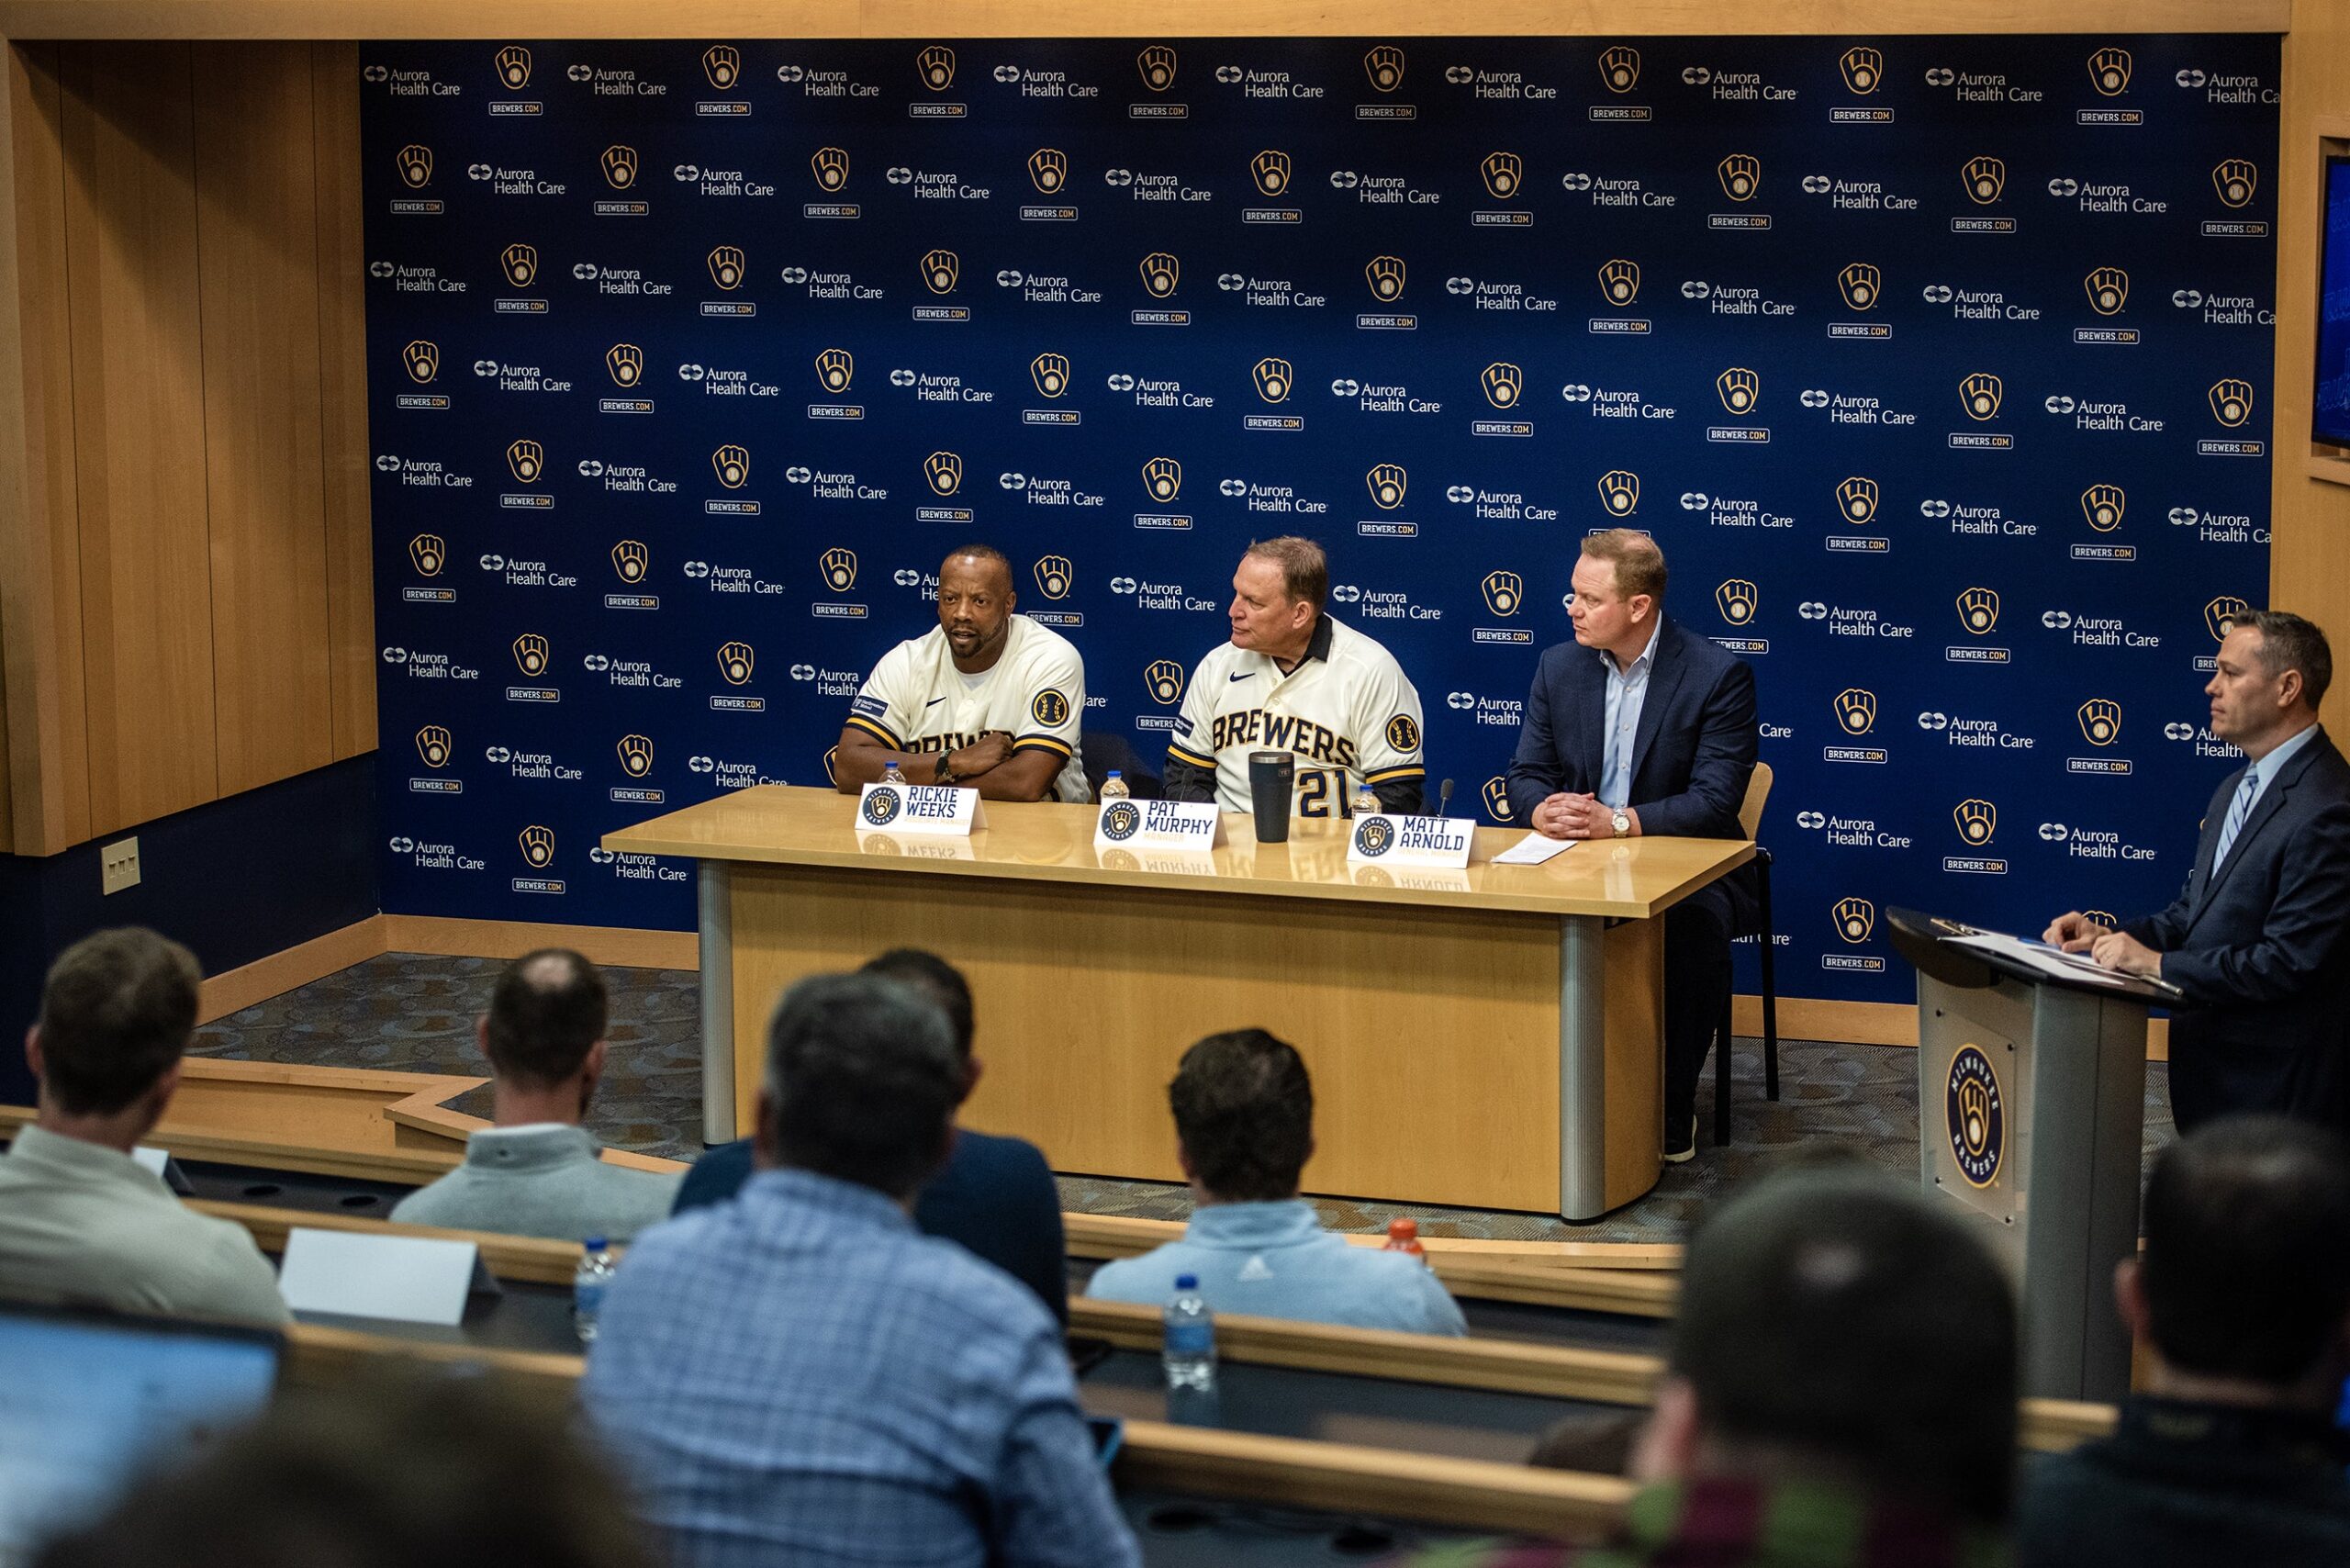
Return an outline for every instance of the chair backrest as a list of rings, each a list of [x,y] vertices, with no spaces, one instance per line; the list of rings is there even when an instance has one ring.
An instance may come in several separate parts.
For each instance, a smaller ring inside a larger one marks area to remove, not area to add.
[[[1753,768],[1739,814],[1742,833],[1750,841],[1757,838],[1759,826],[1774,780],[1773,771],[1768,764],[1758,762]]]

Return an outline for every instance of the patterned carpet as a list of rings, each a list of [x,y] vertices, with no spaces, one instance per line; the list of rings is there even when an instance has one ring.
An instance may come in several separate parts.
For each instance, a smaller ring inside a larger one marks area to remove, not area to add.
[[[1338,1229],[1380,1230],[1396,1215],[1416,1217],[1425,1235],[1507,1239],[1675,1241],[1715,1199],[1790,1158],[1842,1148],[1913,1181],[1918,1168],[1916,1056],[1907,1049],[1782,1040],[1780,1102],[1763,1099],[1760,1042],[1741,1037],[1733,1055],[1735,1143],[1724,1151],[1709,1146],[1710,1074],[1702,1099],[1707,1116],[1696,1159],[1668,1170],[1650,1195],[1593,1225],[1573,1226],[1542,1215],[1317,1199],[1326,1224]],[[278,1062],[486,1075],[474,1030],[502,961],[394,954],[373,959],[219,1020],[199,1031],[195,1054]],[[608,969],[612,1001],[608,1077],[590,1116],[590,1127],[610,1146],[688,1159],[699,1151],[699,989],[691,971]],[[1182,1220],[1191,1208],[1184,1187],[1066,1174],[1060,1181],[1065,1206],[1075,1212]],[[2155,1063],[2149,1070],[2145,1144],[2149,1157],[2172,1137],[2165,1068]],[[487,1086],[455,1102],[457,1109],[486,1116],[491,1112]]]

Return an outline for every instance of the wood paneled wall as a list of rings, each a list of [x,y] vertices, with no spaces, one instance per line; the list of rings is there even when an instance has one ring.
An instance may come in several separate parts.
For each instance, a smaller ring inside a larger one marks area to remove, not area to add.
[[[136,42],[14,45],[6,63],[11,279],[0,275],[0,329],[16,326],[17,364],[1,363],[0,466],[24,454],[16,483],[0,482],[0,645],[11,791],[1,848],[39,855],[368,751],[375,744],[372,608],[368,543],[356,49],[328,44]]]
[[[2310,438],[2321,217],[2319,136],[2322,126],[2337,137],[2350,137],[2350,8],[2338,0],[2296,0],[2293,28],[2285,39],[2279,200],[2279,249],[2272,481],[2271,600],[2275,606],[2307,615],[2326,629],[2340,658],[2350,663],[2350,465],[2311,463]],[[2350,670],[2332,700],[2337,733]]]

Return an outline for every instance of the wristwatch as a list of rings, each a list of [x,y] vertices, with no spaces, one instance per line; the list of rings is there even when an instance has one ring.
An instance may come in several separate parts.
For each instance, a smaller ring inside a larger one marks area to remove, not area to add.
[[[957,783],[957,778],[949,764],[947,754],[941,754],[934,763],[934,784],[942,787],[952,787]]]
[[[1632,823],[1626,811],[1620,807],[1613,810],[1612,822],[1615,836],[1619,838],[1628,835],[1631,830]]]

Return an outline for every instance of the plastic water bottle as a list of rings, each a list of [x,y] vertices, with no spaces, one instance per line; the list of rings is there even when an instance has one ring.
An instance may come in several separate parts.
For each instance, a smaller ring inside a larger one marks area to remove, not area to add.
[[[1175,1292],[1164,1310],[1162,1361],[1169,1389],[1206,1391],[1214,1389],[1215,1379],[1214,1314],[1199,1292],[1197,1277],[1187,1272],[1177,1277]]]
[[[1366,779],[1359,782],[1353,798],[1352,806],[1353,814],[1359,817],[1380,812],[1382,809],[1375,790]]]
[[[575,1270],[573,1319],[576,1336],[582,1344],[592,1344],[598,1337],[600,1310],[608,1286],[616,1268],[605,1237],[596,1236],[585,1239],[582,1259]]]
[[[1112,801],[1130,799],[1132,791],[1123,778],[1121,769],[1111,769],[1106,772],[1099,792],[1101,803],[1106,804]]]
[[[1418,1238],[1416,1220],[1408,1217],[1398,1217],[1388,1222],[1386,1240],[1382,1250],[1404,1253],[1417,1259],[1425,1265],[1427,1261],[1425,1249]]]
[[[884,785],[903,786],[906,782],[899,765],[894,759],[886,761],[883,775],[878,782]]]

